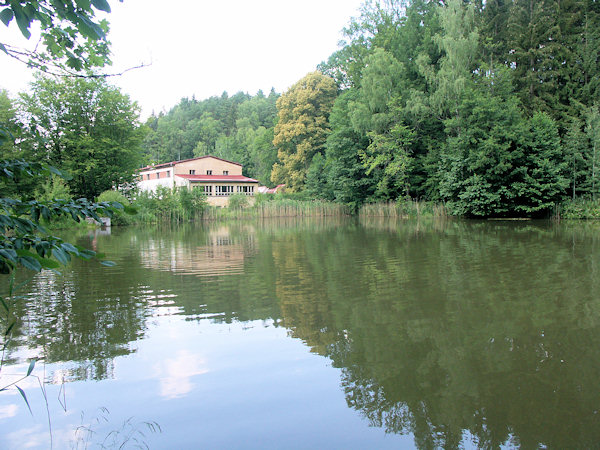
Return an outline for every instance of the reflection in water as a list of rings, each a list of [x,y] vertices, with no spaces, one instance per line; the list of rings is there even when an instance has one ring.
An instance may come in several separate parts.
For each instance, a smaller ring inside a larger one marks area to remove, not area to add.
[[[141,261],[144,267],[206,277],[212,277],[229,274],[239,274],[243,273],[245,250],[253,244],[254,231],[249,227],[244,244],[235,241],[231,238],[228,227],[222,226],[206,233],[203,240],[192,246],[187,242],[174,243],[170,240],[160,239],[147,241],[140,249]]]
[[[202,367],[206,365],[204,360],[187,350],[178,350],[173,358],[169,358],[156,364],[157,377],[160,381],[160,395],[170,399],[182,397],[193,389],[193,385],[191,379],[194,376],[208,373],[208,369]]]
[[[46,272],[35,277],[19,312],[23,316],[8,355],[10,363],[18,363],[27,347],[48,362],[62,362],[61,367],[48,375],[49,381],[113,378],[115,362],[127,354],[134,358],[136,343],[146,337],[147,322],[157,317],[178,315],[205,324],[260,321],[267,327],[286,327],[292,337],[302,340],[314,353],[329,358],[338,370],[347,406],[359,412],[368,424],[394,434],[411,434],[419,448],[456,447],[470,443],[485,448],[506,445],[528,447],[595,447],[600,440],[600,390],[597,383],[600,376],[600,228],[598,224],[568,225],[537,223],[434,221],[321,221],[269,222],[170,229],[129,229],[95,237],[99,249],[119,264],[108,269],[77,262],[61,276]],[[193,351],[173,347],[170,357],[151,363],[160,397],[182,401],[199,387],[194,376],[211,374],[203,357]],[[0,419],[15,412],[8,406],[0,408]]]

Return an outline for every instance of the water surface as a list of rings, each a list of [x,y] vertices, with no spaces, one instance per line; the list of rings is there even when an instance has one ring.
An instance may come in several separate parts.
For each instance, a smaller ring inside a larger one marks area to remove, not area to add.
[[[600,225],[539,222],[386,221],[376,220],[305,219],[204,225],[169,228],[127,228],[78,236],[78,243],[101,251],[118,264],[114,267],[75,261],[59,275],[48,271],[37,275],[27,284],[15,311],[20,320],[4,360],[1,381],[26,371],[30,358],[40,358],[33,375],[18,385],[25,390],[34,415],[15,389],[0,393],[0,448],[49,448],[85,448],[144,444],[152,448],[514,448],[592,448],[600,441],[600,264]]]

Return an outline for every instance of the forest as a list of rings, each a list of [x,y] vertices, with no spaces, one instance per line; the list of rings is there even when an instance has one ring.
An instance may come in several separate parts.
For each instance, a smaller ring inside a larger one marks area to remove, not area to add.
[[[15,133],[15,141],[0,146],[0,158],[20,156],[50,163],[73,174],[67,187],[73,195],[92,199],[114,186],[129,183],[137,167],[210,154],[244,164],[244,173],[269,186],[285,183],[287,191],[308,199],[321,199],[345,204],[355,211],[365,203],[418,199],[444,204],[450,214],[468,217],[548,217],[557,205],[566,201],[595,201],[600,191],[600,117],[599,106],[600,2],[593,0],[464,0],[437,1],[367,0],[345,29],[339,50],[283,93],[226,93],[206,99],[184,98],[169,110],[152,115],[142,124],[136,103],[104,80],[37,77],[30,92],[13,99],[0,92],[0,120]],[[20,186],[20,195],[33,195],[32,187]]]

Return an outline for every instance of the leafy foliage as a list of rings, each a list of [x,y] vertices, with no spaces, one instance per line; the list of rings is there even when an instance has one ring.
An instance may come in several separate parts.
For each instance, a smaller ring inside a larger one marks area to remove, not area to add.
[[[136,168],[140,166],[143,131],[138,122],[139,110],[136,104],[114,87],[99,79],[71,79],[57,80],[46,77],[38,77],[32,85],[32,93],[21,95],[20,108],[25,118],[26,129],[18,145],[21,151],[29,159],[46,162],[71,174],[68,184],[73,196],[94,199],[102,192],[132,181]]]
[[[389,0],[365,2],[359,15],[344,31],[348,40],[321,68],[344,90],[337,102],[348,101],[346,118],[332,114],[326,155],[327,183],[335,198],[354,206],[370,200],[394,200],[406,196],[445,201],[451,213],[475,217],[506,216],[545,216],[568,195],[595,198],[598,189],[597,134],[600,127],[594,118],[598,100],[597,34],[600,12],[598,2],[583,0],[450,1],[442,2]]]
[[[65,216],[77,222],[89,217],[99,221],[101,215],[111,215],[113,208],[123,208],[119,203],[111,202],[93,203],[83,198],[77,200],[57,199],[49,201],[25,200],[4,197],[0,199],[0,273],[7,274],[19,266],[36,271],[44,269],[56,269],[62,264],[67,264],[73,256],[89,260],[97,254],[93,251],[71,244],[49,234],[40,223],[41,219],[48,221]],[[31,163],[21,160],[8,161],[3,159],[0,163],[0,177],[10,180],[26,177],[47,177],[51,174],[62,175],[58,170],[40,163]]]
[[[279,162],[274,164],[271,179],[275,184],[285,184],[290,191],[302,190],[305,184],[306,174],[314,155],[323,152],[327,135],[329,131],[328,120],[336,95],[337,89],[333,81],[319,72],[314,72],[307,75],[295,84],[277,101],[278,117],[273,142],[278,151]]]
[[[26,40],[31,37],[31,28],[33,24],[39,24],[44,49],[40,51],[19,49],[4,43],[0,42],[0,51],[29,65],[47,72],[52,69],[77,71],[103,66],[109,61],[109,49],[107,40],[108,24],[106,20],[97,21],[95,16],[97,11],[110,12],[110,6],[107,0],[21,0],[17,1],[4,1],[0,3],[0,19],[7,27],[15,23]]]

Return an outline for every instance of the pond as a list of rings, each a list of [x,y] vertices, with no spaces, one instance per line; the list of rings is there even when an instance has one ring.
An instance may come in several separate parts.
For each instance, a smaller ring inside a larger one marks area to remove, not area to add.
[[[106,254],[117,265],[107,268],[96,262],[75,261],[59,273],[43,272],[30,278],[15,309],[19,321],[4,359],[0,380],[3,384],[26,372],[31,358],[39,358],[32,376],[20,382],[33,413],[15,388],[0,392],[0,448],[96,448],[100,446],[166,448],[574,448],[596,448],[600,435],[600,223],[421,221],[334,219],[274,219],[257,222],[215,223],[181,227],[130,228],[91,232],[70,239]],[[6,278],[0,287],[7,292]]]

